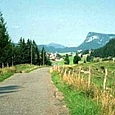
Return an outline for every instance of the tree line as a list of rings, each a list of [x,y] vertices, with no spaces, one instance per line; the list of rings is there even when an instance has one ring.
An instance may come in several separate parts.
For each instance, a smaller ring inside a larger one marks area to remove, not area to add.
[[[77,52],[73,59],[73,64],[78,64],[78,63],[81,59],[80,55],[79,57],[78,54]],[[66,53],[64,60],[64,64],[65,64],[69,65],[70,63],[69,55],[67,54]]]
[[[26,41],[24,40],[26,39],[21,37],[18,43],[19,44],[12,43],[12,42],[9,36],[6,26],[6,24],[3,17],[2,13],[0,11],[0,67],[9,66],[13,65],[29,63],[29,64],[42,65],[51,65],[51,63],[48,57],[44,48],[44,46],[41,51],[39,50],[37,45],[36,44],[34,40],[33,41],[29,39]]]

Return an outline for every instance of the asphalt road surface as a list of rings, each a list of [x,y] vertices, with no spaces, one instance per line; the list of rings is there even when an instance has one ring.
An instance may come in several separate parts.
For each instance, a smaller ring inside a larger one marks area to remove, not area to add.
[[[53,84],[51,80],[51,76],[49,72],[49,68],[45,67],[47,68],[41,68],[33,71],[29,73],[20,73],[16,74],[8,79],[0,83],[0,115],[68,115],[68,111],[66,107],[64,102],[56,97],[55,94],[57,91],[56,87]]]

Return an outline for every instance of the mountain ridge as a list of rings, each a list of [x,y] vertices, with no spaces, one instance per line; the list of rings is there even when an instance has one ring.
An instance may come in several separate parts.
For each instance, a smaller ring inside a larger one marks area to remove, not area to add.
[[[104,46],[104,44],[105,46],[107,42],[108,44],[109,40],[110,40],[114,38],[115,38],[115,34],[106,34],[93,32],[89,32],[86,37],[86,38],[82,44],[78,46],[79,51],[81,48],[81,50],[85,50],[96,49]]]
[[[45,45],[38,45],[39,49],[41,50],[43,46],[45,48],[47,52],[57,52],[61,53],[70,52],[77,52],[79,49],[79,51],[83,51],[87,50],[96,49],[102,47],[108,43],[111,39],[115,38],[115,34],[108,34],[93,32],[89,32],[86,37],[87,38],[83,41],[82,45],[81,43],[78,47],[67,47],[63,45],[55,43],[52,42],[52,43]]]
[[[66,46],[56,43],[52,42],[53,43],[50,43],[46,46],[52,46],[56,48],[65,48]]]
[[[72,52],[77,52],[77,47],[67,47],[61,48],[57,48],[53,46],[45,45],[38,45],[39,50],[42,50],[43,46],[47,52],[52,52],[53,53],[58,52],[59,53]]]

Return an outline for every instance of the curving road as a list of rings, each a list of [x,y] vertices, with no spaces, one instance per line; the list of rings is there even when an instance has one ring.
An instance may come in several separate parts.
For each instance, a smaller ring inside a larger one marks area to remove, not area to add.
[[[52,82],[51,81],[51,76],[49,72],[48,73],[49,68],[45,67],[47,68],[43,68],[35,70],[29,73],[20,73],[16,74],[3,82],[0,83],[0,115],[68,115],[67,108],[63,105],[65,104],[54,96],[56,89]]]

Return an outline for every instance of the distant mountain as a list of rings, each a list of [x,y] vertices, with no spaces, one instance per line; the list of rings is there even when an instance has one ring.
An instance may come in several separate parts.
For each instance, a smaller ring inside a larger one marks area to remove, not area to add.
[[[60,49],[63,49],[61,48],[56,48],[52,46],[46,45],[38,45],[39,50],[42,50],[43,46],[45,48],[46,52],[53,52],[51,53],[59,52]]]
[[[71,52],[76,52],[77,51],[77,47],[66,47],[62,45],[54,43],[51,43],[47,45],[38,45],[38,47],[40,50],[44,47],[47,52],[51,52],[55,53],[56,52],[60,53]]]
[[[45,50],[48,52],[56,52],[60,53],[71,52],[77,52],[78,50],[82,51],[81,50],[83,51],[92,49],[96,49],[102,47],[112,39],[115,38],[115,34],[105,34],[93,32],[89,32],[86,37],[86,38],[82,44],[80,46],[76,47],[66,47],[62,45],[54,43],[51,43],[47,45],[41,45],[38,46],[40,50],[41,50],[43,46],[44,46]]]
[[[60,48],[65,48],[65,46],[55,43],[51,43],[46,46],[49,47],[51,46],[57,48],[55,49]]]
[[[108,43],[110,39],[115,38],[115,34],[105,34],[93,32],[89,32],[86,38],[83,43],[79,46],[78,47],[79,50],[83,50],[96,49],[102,47],[107,43]]]

